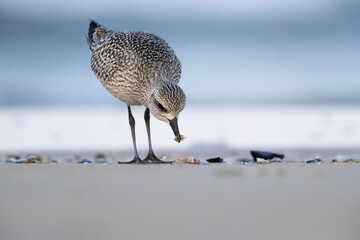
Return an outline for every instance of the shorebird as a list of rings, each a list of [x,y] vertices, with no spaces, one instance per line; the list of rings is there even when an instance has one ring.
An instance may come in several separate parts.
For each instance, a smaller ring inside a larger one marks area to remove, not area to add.
[[[178,129],[178,115],[184,108],[186,99],[184,91],[178,85],[181,75],[181,64],[175,53],[168,43],[157,35],[140,31],[123,31],[119,32],[113,31],[99,24],[91,19],[87,36],[87,42],[91,52],[91,67],[95,75],[106,89],[115,97],[127,104],[129,123],[131,130],[134,153],[134,158],[128,162],[118,162],[121,163],[172,163],[160,160],[154,153],[152,148],[150,130],[150,112],[158,119],[170,125],[175,136],[175,141],[180,142],[183,138]],[[137,150],[135,132],[135,120],[130,109],[132,105],[142,105],[146,107],[144,115],[148,138],[149,150],[145,159],[140,158]]]

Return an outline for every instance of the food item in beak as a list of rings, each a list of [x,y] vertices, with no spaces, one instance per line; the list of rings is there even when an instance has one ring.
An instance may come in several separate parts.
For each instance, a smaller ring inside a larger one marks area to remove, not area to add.
[[[174,140],[175,141],[179,143],[185,139],[184,135],[180,135],[180,137],[175,137]]]

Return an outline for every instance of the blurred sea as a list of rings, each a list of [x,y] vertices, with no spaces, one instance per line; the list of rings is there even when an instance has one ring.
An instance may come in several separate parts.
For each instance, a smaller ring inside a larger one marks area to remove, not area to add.
[[[316,3],[304,1],[306,6],[301,8],[299,1],[294,1],[297,5],[288,4],[277,13],[274,8],[257,10],[256,6],[243,11],[241,3],[233,5],[226,1],[218,8],[210,1],[204,8],[200,3],[194,4],[193,9],[190,1],[184,1],[183,5],[172,6],[164,1],[155,1],[154,6],[150,4],[138,5],[123,1],[116,4],[112,1],[106,0],[103,5],[83,2],[72,5],[70,1],[48,3],[4,0],[0,5],[0,107],[38,105],[114,105],[119,103],[100,84],[90,69],[90,54],[85,38],[89,22],[87,18],[92,18],[101,24],[115,30],[141,30],[156,33],[165,39],[173,47],[182,63],[183,72],[180,84],[187,94],[188,103],[253,104],[280,103],[360,103],[360,27],[360,3],[353,1],[320,1]],[[278,7],[282,1],[273,1]]]
[[[151,131],[154,149],[162,150],[166,152],[172,150],[177,152],[190,151],[225,151],[258,149],[262,150],[287,149],[325,149],[342,153],[339,149],[352,150],[356,153],[360,153],[360,107],[346,105],[338,106],[286,106],[258,105],[254,106],[222,105],[205,105],[189,104],[180,115],[179,122],[179,129],[186,139],[180,143],[175,142],[173,133],[169,125],[152,117],[151,122]],[[0,108],[0,152],[37,151],[126,151],[132,152],[132,142],[126,107],[122,104],[121,106],[101,107],[53,107]],[[140,153],[146,153],[148,148],[145,124],[143,120],[144,107],[133,107],[133,113],[136,120],[136,127],[137,143]]]

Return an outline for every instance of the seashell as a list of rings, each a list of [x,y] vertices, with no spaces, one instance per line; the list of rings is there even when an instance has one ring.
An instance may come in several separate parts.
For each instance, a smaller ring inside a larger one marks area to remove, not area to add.
[[[212,163],[222,163],[223,161],[224,160],[220,157],[215,157],[217,158],[211,158],[206,160],[207,162]]]
[[[273,159],[274,158],[278,158],[283,159],[284,157],[284,155],[282,154],[268,152],[260,151],[255,151],[254,150],[250,151],[250,152],[256,162],[257,157],[258,158],[261,158],[267,160]]]

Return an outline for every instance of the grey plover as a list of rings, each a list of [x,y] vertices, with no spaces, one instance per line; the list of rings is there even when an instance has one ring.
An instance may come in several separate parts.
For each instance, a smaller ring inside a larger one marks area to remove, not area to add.
[[[129,121],[133,141],[134,157],[132,161],[125,163],[167,163],[157,158],[152,149],[150,130],[150,112],[158,119],[170,125],[175,135],[175,141],[180,142],[183,138],[178,129],[178,115],[184,109],[186,98],[184,92],[178,85],[181,74],[181,64],[172,48],[161,38],[154,34],[138,31],[124,31],[118,32],[108,29],[92,20],[91,20],[88,33],[86,37],[91,53],[91,68],[104,87],[115,97],[127,104]],[[142,105],[146,107],[144,117],[147,130],[149,149],[147,157],[143,160],[139,157],[136,145],[135,128],[135,120],[131,111],[131,105]]]

